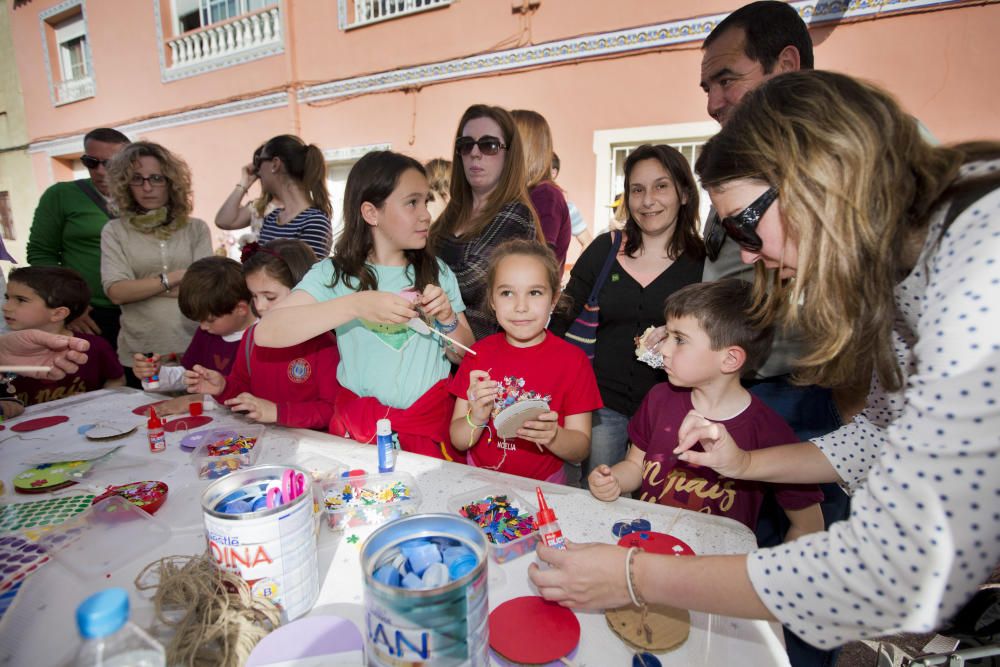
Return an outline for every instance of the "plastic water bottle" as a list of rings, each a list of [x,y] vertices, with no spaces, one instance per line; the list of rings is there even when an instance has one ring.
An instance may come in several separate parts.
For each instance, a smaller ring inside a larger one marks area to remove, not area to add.
[[[379,419],[376,424],[377,429],[376,435],[379,473],[384,473],[393,472],[395,465],[395,444],[393,438],[391,427],[391,423],[389,419]]]
[[[165,667],[165,653],[162,645],[140,628],[129,621],[129,601],[127,592],[121,588],[110,588],[90,596],[78,606],[76,614],[77,626],[83,641],[74,663],[75,667]]]

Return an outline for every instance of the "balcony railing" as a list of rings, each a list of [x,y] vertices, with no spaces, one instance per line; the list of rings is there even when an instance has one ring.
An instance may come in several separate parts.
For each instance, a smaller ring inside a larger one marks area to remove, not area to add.
[[[273,6],[254,13],[250,13],[222,23],[214,24],[184,34],[167,42],[171,55],[170,70],[202,64],[208,61],[220,60],[246,52],[281,43],[281,20],[279,6]]]
[[[95,88],[94,81],[90,76],[57,82],[56,86],[57,104],[64,104],[95,96]]]
[[[352,0],[338,0],[341,4],[341,15],[346,21],[346,25],[342,25],[343,28],[354,28],[406,15],[433,9],[451,4],[453,0]],[[352,4],[353,16],[347,16],[347,3]]]

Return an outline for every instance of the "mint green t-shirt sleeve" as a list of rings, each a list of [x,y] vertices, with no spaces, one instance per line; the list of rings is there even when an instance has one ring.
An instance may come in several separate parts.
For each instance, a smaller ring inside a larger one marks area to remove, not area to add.
[[[438,259],[439,269],[439,276],[440,286],[448,298],[453,310],[456,314],[464,312],[466,307],[462,299],[457,279],[451,269],[443,262]]]
[[[325,258],[312,267],[294,289],[303,291],[310,295],[318,302],[323,302],[342,295],[346,293],[343,283],[339,281],[336,288],[330,288],[333,276],[333,265],[331,260]]]

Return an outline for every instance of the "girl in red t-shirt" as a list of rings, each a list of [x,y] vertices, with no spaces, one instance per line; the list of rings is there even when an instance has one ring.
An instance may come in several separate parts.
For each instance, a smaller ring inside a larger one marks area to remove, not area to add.
[[[541,480],[564,483],[563,461],[578,462],[587,457],[590,448],[591,412],[602,405],[592,366],[583,351],[546,331],[548,319],[559,297],[559,268],[550,248],[534,241],[514,240],[501,244],[493,254],[487,281],[487,302],[503,331],[478,341],[473,347],[477,355],[466,355],[448,389],[457,398],[449,431],[454,448],[468,451],[468,464]],[[549,410],[524,423],[512,438],[499,438],[494,420],[500,410],[527,397],[546,400]]]

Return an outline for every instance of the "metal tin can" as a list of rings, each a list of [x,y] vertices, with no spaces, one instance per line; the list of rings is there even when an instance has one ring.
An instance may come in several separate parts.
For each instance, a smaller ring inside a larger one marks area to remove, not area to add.
[[[362,545],[361,563],[365,584],[366,632],[366,665],[384,667],[415,667],[419,665],[433,665],[443,667],[478,667],[488,665],[488,613],[486,539],[475,524],[458,516],[446,514],[419,514],[395,520],[377,529]],[[472,550],[477,559],[476,567],[458,579],[438,588],[426,590],[413,590],[386,585],[374,579],[374,571],[383,564],[392,560],[402,543],[417,538],[445,538],[456,541]]]
[[[274,508],[235,514],[218,511],[219,506],[244,491],[251,495],[265,494],[268,488],[281,485],[282,475],[289,467],[268,465],[252,467],[232,473],[208,486],[201,497],[209,551],[217,566],[240,575],[249,584],[255,596],[272,600],[281,606],[288,620],[292,620],[306,613],[314,604],[319,592],[319,581],[313,496],[310,475],[304,474],[305,487],[301,495]]]

